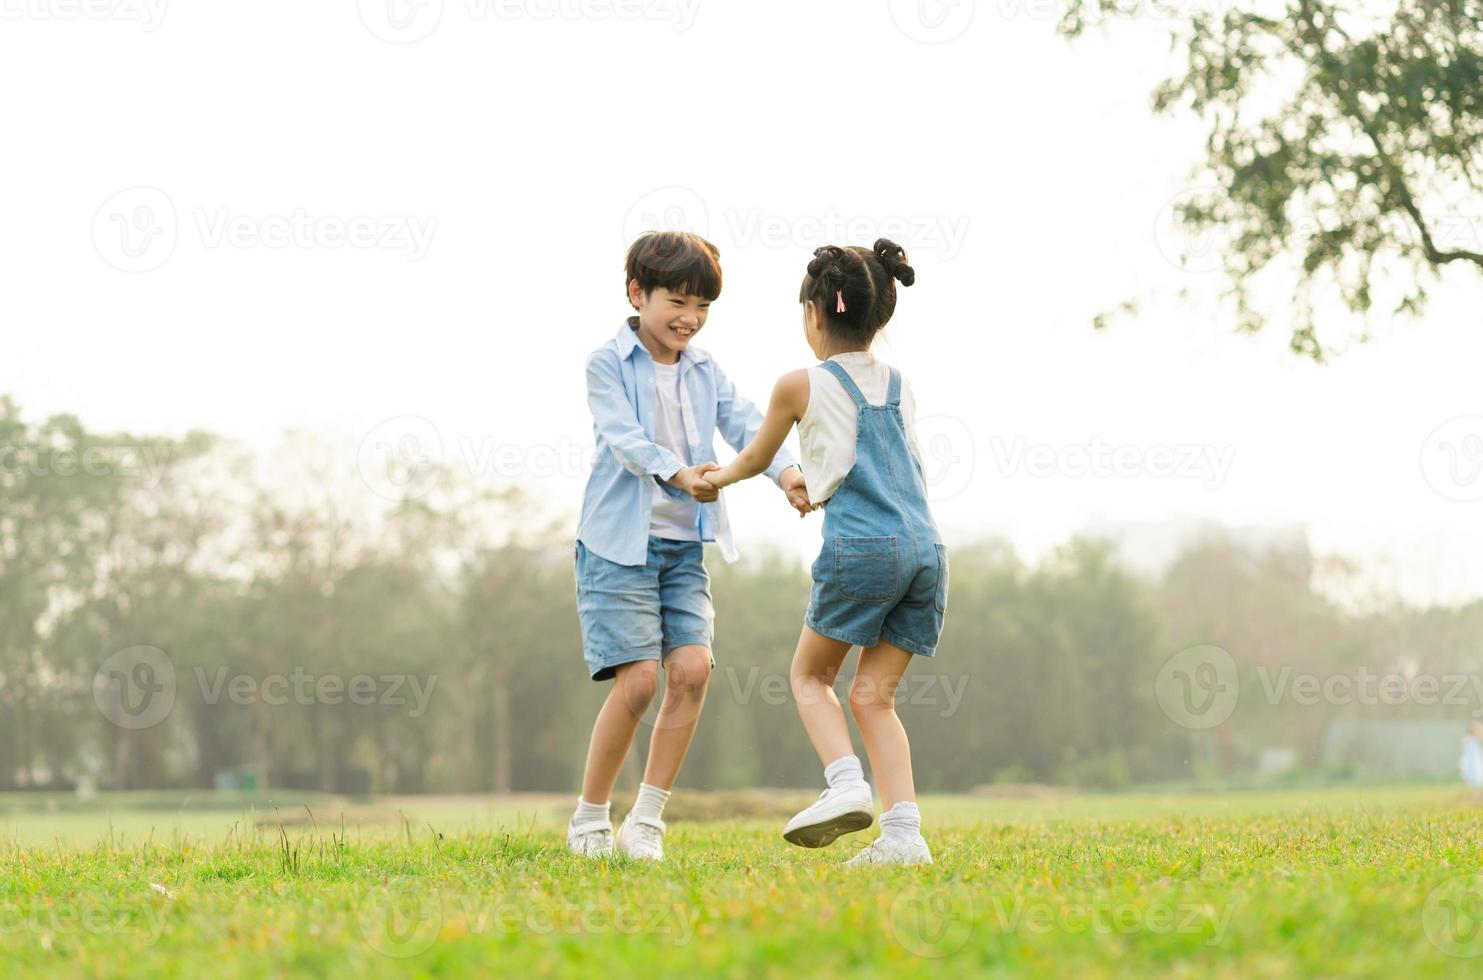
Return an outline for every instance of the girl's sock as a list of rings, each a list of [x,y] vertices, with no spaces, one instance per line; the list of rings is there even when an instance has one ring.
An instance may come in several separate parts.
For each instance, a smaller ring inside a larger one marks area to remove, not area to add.
[[[861,763],[856,755],[848,755],[835,760],[825,767],[825,774],[826,784],[831,788],[854,784],[864,781],[863,771]]]
[[[579,797],[578,806],[573,818],[573,824],[583,824],[610,820],[610,801],[599,804],[589,803]]]
[[[900,801],[880,816],[882,836],[904,841],[914,840],[921,835],[921,818],[916,802]]]
[[[641,783],[634,806],[630,815],[637,817],[646,817],[657,820],[661,818],[664,807],[671,795],[670,791],[664,790],[646,783]]]

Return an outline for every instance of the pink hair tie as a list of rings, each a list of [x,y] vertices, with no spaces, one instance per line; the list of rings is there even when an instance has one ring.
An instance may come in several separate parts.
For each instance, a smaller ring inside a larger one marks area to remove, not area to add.
[[[836,313],[842,313],[846,312],[846,307],[844,299],[843,300],[842,290],[837,290],[837,304]]]

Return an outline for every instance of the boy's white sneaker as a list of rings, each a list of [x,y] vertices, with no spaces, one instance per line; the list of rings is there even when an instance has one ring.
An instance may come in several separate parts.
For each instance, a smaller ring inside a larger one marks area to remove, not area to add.
[[[907,865],[932,864],[933,860],[925,839],[919,834],[912,838],[905,839],[883,835],[874,841],[858,854],[845,863],[846,868],[867,865]]]
[[[614,850],[613,830],[609,819],[578,824],[574,821],[568,824],[568,847],[571,852],[588,857],[599,857],[612,854]]]
[[[841,835],[869,828],[874,819],[873,798],[869,783],[862,782],[827,788],[815,803],[794,816],[787,824],[783,833],[785,840],[802,847],[817,848],[828,846]]]
[[[646,860],[663,861],[663,840],[667,825],[660,819],[647,817],[635,817],[631,812],[624,820],[617,834],[617,845],[620,852],[632,858]]]

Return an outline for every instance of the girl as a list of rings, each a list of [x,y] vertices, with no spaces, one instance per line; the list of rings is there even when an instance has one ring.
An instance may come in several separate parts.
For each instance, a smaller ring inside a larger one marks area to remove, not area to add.
[[[817,802],[794,817],[784,829],[784,839],[804,847],[825,847],[843,834],[868,828],[874,819],[872,797],[832,685],[852,645],[863,647],[849,697],[883,799],[882,835],[847,865],[932,863],[916,807],[908,739],[894,708],[895,692],[912,656],[932,656],[941,633],[947,596],[947,554],[929,510],[914,425],[914,400],[899,372],[874,358],[869,347],[895,311],[897,281],[911,287],[916,276],[901,246],[881,238],[872,249],[828,246],[818,249],[800,288],[805,338],[822,365],[782,376],[758,435],[731,464],[704,476],[718,488],[759,474],[770,464],[793,425],[797,423],[811,505],[826,507],[822,551],[814,563],[811,601],[791,668],[791,684],[805,728],[824,765],[827,787]]]

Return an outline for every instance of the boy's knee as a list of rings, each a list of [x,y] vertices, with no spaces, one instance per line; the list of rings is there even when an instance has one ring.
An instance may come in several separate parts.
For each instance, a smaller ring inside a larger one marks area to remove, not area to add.
[[[698,695],[706,690],[711,672],[711,655],[706,647],[695,645],[677,648],[669,653],[665,661],[667,691],[679,695]]]
[[[650,705],[658,689],[658,663],[654,661],[638,661],[618,667],[615,676],[615,689],[629,710],[636,714],[642,714]]]

